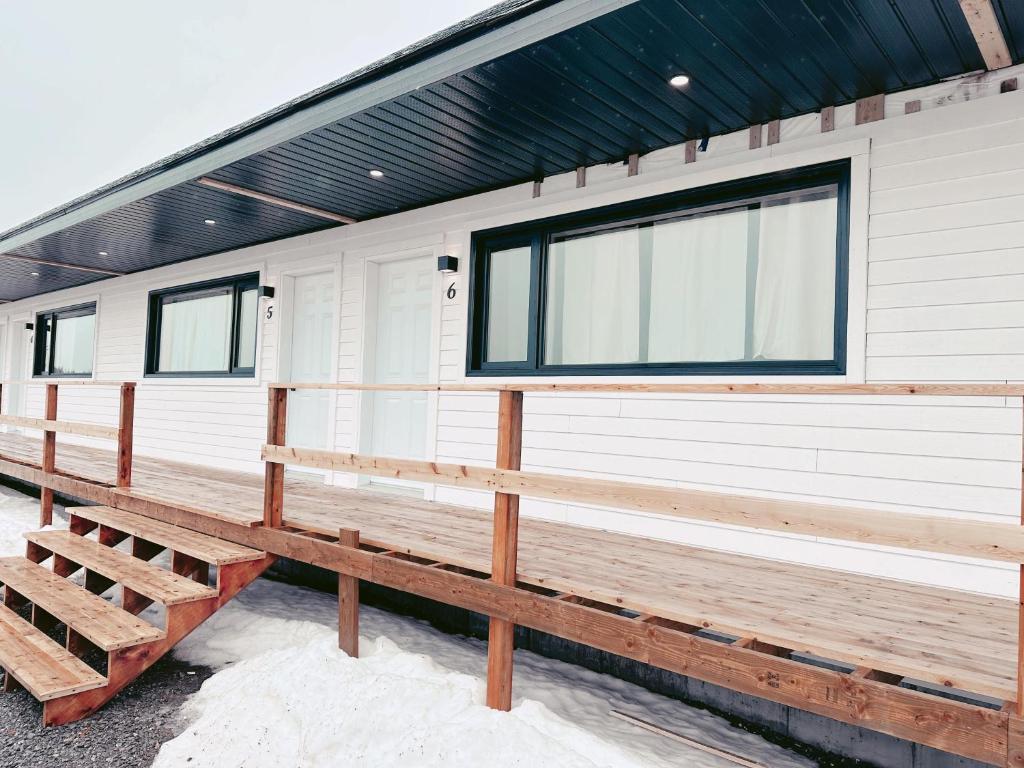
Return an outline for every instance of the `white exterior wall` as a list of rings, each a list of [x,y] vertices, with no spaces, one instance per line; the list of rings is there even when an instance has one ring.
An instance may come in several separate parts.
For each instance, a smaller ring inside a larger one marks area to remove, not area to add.
[[[464,382],[469,248],[472,231],[838,158],[852,157],[850,272],[847,376],[800,377],[799,381],[1024,381],[1024,91],[998,95],[998,81],[1012,74],[1006,71],[888,98],[884,121],[854,127],[851,106],[837,109],[837,130],[821,135],[816,115],[785,121],[780,144],[748,151],[746,132],[711,139],[710,151],[685,165],[681,146],[642,157],[639,176],[627,178],[625,165],[591,167],[585,189],[575,189],[575,174],[545,180],[542,197],[534,199],[527,184],[381,219],[97,283],[0,307],[0,335],[7,349],[37,311],[92,300],[99,302],[95,376],[104,380],[139,380],[135,447],[139,453],[256,472],[265,431],[266,383],[278,379],[281,329],[288,297],[279,289],[271,318],[260,323],[257,379],[143,379],[147,291],[259,269],[265,283],[282,287],[284,275],[332,268],[340,279],[337,338],[337,380],[362,381],[365,355],[372,338],[372,277],[380,260],[447,253],[460,257],[462,273],[437,277],[431,372],[441,383]],[[901,511],[1017,522],[1020,514],[1021,408],[1006,398],[608,396],[526,395],[523,468]],[[555,503],[524,500],[522,513],[753,554],[1000,594],[1015,595],[1017,568],[983,562]],[[428,455],[443,461],[493,463],[496,396],[444,394],[431,396]],[[115,423],[116,391],[66,388],[61,393],[60,418]],[[333,445],[338,450],[360,449],[361,395],[339,392],[332,407]],[[426,492],[440,500],[487,506],[487,494],[436,488]],[[43,387],[33,385],[23,414],[41,415]],[[922,97],[925,110],[904,116],[902,103]],[[659,381],[708,381],[714,378],[657,377]],[[444,292],[454,279],[458,294],[450,301]],[[338,475],[333,481],[352,485],[356,478]],[[10,354],[2,371],[10,379]]]

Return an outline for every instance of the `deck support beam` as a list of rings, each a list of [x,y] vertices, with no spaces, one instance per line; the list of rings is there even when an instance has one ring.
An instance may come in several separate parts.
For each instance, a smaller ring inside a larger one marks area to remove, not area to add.
[[[46,429],[43,434],[43,445],[41,466],[43,471],[52,474],[55,470],[56,432]],[[53,489],[48,487],[41,487],[40,500],[40,527],[52,524],[53,497],[54,497]],[[58,384],[46,384],[45,417],[46,421],[55,421],[57,417],[58,393]]]
[[[338,579],[339,641],[339,648],[352,658],[358,658],[359,654],[359,579],[353,576],[339,573]],[[339,544],[359,550],[359,530],[341,528],[339,534]]]
[[[503,711],[511,710],[514,637],[515,625],[507,619],[491,617],[489,624],[486,706]],[[497,492],[494,499],[494,508],[491,579],[495,584],[514,587],[516,583],[518,532],[519,495]],[[499,395],[496,466],[501,469],[520,469],[521,459],[523,396],[521,392],[503,391]]]

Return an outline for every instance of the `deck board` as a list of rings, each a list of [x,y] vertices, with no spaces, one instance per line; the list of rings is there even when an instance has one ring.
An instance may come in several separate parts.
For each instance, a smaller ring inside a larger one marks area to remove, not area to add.
[[[791,649],[1005,699],[1015,697],[1017,601],[697,548],[566,524],[523,518],[520,526],[519,581],[729,633],[750,636]],[[376,492],[324,486],[314,475],[287,473],[284,510],[285,523],[333,535],[342,527],[358,529],[362,543],[484,572],[491,568],[491,512]],[[263,475],[224,471],[135,455],[132,494],[192,507],[214,517],[250,525],[262,520]],[[114,452],[59,443],[56,464],[61,471],[109,483],[113,482]],[[8,433],[0,435],[0,454],[38,463],[38,441]]]

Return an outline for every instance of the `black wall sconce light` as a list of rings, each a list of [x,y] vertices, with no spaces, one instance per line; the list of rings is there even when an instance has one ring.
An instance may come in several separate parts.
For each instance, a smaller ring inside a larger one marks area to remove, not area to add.
[[[258,296],[261,298],[274,298],[275,294],[275,289],[273,286],[261,285],[258,289]]]
[[[439,272],[448,273],[454,273],[458,271],[458,258],[450,255],[445,255],[438,257],[438,264],[437,268]]]
[[[34,330],[34,323],[30,322],[26,322],[25,325],[25,330],[30,331]]]

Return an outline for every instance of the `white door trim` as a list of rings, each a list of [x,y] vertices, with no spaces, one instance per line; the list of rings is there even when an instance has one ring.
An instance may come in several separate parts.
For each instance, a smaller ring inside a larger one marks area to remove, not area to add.
[[[444,242],[437,242],[414,248],[409,248],[396,251],[363,253],[363,301],[361,351],[358,361],[357,382],[370,382],[375,368],[375,346],[377,335],[377,301],[379,286],[379,269],[382,264],[418,258],[431,258],[435,260],[444,253]],[[432,281],[433,300],[431,307],[430,351],[427,383],[437,383],[439,379],[443,275],[435,270]],[[372,436],[372,397],[357,393],[357,418],[354,439],[360,451],[370,451]],[[428,393],[425,457],[428,462],[437,458],[438,393]],[[432,501],[435,497],[436,487],[432,484],[424,486],[424,498]],[[357,481],[359,485],[366,485],[371,478],[360,475]]]
[[[330,368],[332,372],[332,380],[337,378],[340,349],[342,295],[342,256],[336,254],[328,260],[318,257],[281,270],[278,274],[279,283],[278,292],[273,301],[277,308],[278,328],[275,368],[276,376],[271,377],[279,381],[290,380],[291,358],[291,337],[293,329],[294,303],[294,283],[296,277],[325,272],[332,273],[334,282],[333,315],[330,346],[332,357]],[[327,450],[335,449],[337,434],[337,407],[338,393],[334,391],[328,400]],[[334,484],[335,471],[324,472],[325,484]],[[265,306],[262,311],[265,318]]]

